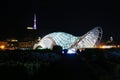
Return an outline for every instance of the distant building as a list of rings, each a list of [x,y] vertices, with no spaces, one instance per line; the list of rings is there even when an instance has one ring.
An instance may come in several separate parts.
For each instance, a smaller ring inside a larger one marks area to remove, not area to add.
[[[36,14],[34,14],[34,23],[32,27],[27,27],[28,30],[36,30],[37,29],[36,22]]]
[[[23,50],[23,49],[25,50],[29,49],[33,49],[33,45],[35,44],[35,41],[30,38],[28,38],[22,41],[18,41],[17,39],[7,39],[7,41],[0,41],[0,50],[14,50],[19,49]],[[38,40],[40,39],[39,37]],[[27,40],[29,41],[26,41]]]
[[[35,41],[22,41],[24,42],[19,42],[19,49],[24,49],[24,50],[28,49],[32,49],[34,44],[35,44]]]
[[[33,27],[27,27],[28,30],[33,30]]]
[[[18,44],[18,40],[16,39],[8,39],[7,42],[7,49],[9,50],[13,50],[18,49],[19,45]]]

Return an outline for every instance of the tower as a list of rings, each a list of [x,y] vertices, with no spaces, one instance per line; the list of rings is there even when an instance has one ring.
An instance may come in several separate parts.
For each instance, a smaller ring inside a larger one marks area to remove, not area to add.
[[[36,14],[34,14],[34,24],[33,29],[36,30],[37,29],[36,24]]]
[[[111,43],[113,41],[113,37],[111,35],[110,39]]]

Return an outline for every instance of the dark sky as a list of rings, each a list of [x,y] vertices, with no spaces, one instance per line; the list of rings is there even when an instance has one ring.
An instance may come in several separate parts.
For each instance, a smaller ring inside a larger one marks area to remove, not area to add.
[[[0,16],[2,21],[4,21],[1,23],[0,36],[3,37],[19,37],[27,34],[26,29],[27,26],[33,26],[33,16],[35,12],[37,16],[37,26],[39,34],[36,35],[38,35],[50,33],[50,32],[61,31],[67,32],[77,36],[80,36],[84,34],[88,31],[92,29],[97,26],[101,26],[103,30],[103,38],[108,38],[111,36],[112,36],[118,39],[119,38],[120,40],[120,28],[119,30],[120,22],[120,17],[119,10],[120,10],[118,5],[117,2],[109,1],[103,1],[99,0],[95,1],[85,1],[87,0],[81,1],[81,0],[77,2],[73,0],[74,1],[61,1],[63,0],[57,1],[59,0],[53,1],[49,0],[49,1],[33,0],[9,0],[6,4],[6,2],[4,3],[8,6],[2,6],[1,12],[2,12]]]

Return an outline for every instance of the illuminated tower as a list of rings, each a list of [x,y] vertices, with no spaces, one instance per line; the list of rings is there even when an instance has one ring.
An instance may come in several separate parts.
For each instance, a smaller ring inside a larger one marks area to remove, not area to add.
[[[36,14],[34,14],[34,24],[33,29],[36,30],[37,29],[36,26]]]
[[[110,39],[111,43],[113,41],[113,37],[111,35]]]

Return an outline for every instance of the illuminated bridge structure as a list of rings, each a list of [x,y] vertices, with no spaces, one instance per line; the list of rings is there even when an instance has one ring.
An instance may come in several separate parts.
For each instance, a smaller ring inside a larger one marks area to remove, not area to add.
[[[74,36],[74,35],[63,32],[54,32],[47,35],[41,39],[39,43],[35,44],[33,47],[33,49],[41,48],[43,49],[47,49],[45,48],[51,49],[56,45],[60,46],[64,49],[68,49],[72,48],[76,49],[83,48],[93,48],[97,46],[99,44],[102,37],[102,34],[103,32],[101,27],[96,27],[91,30],[87,32],[87,33],[80,37],[81,36]]]

